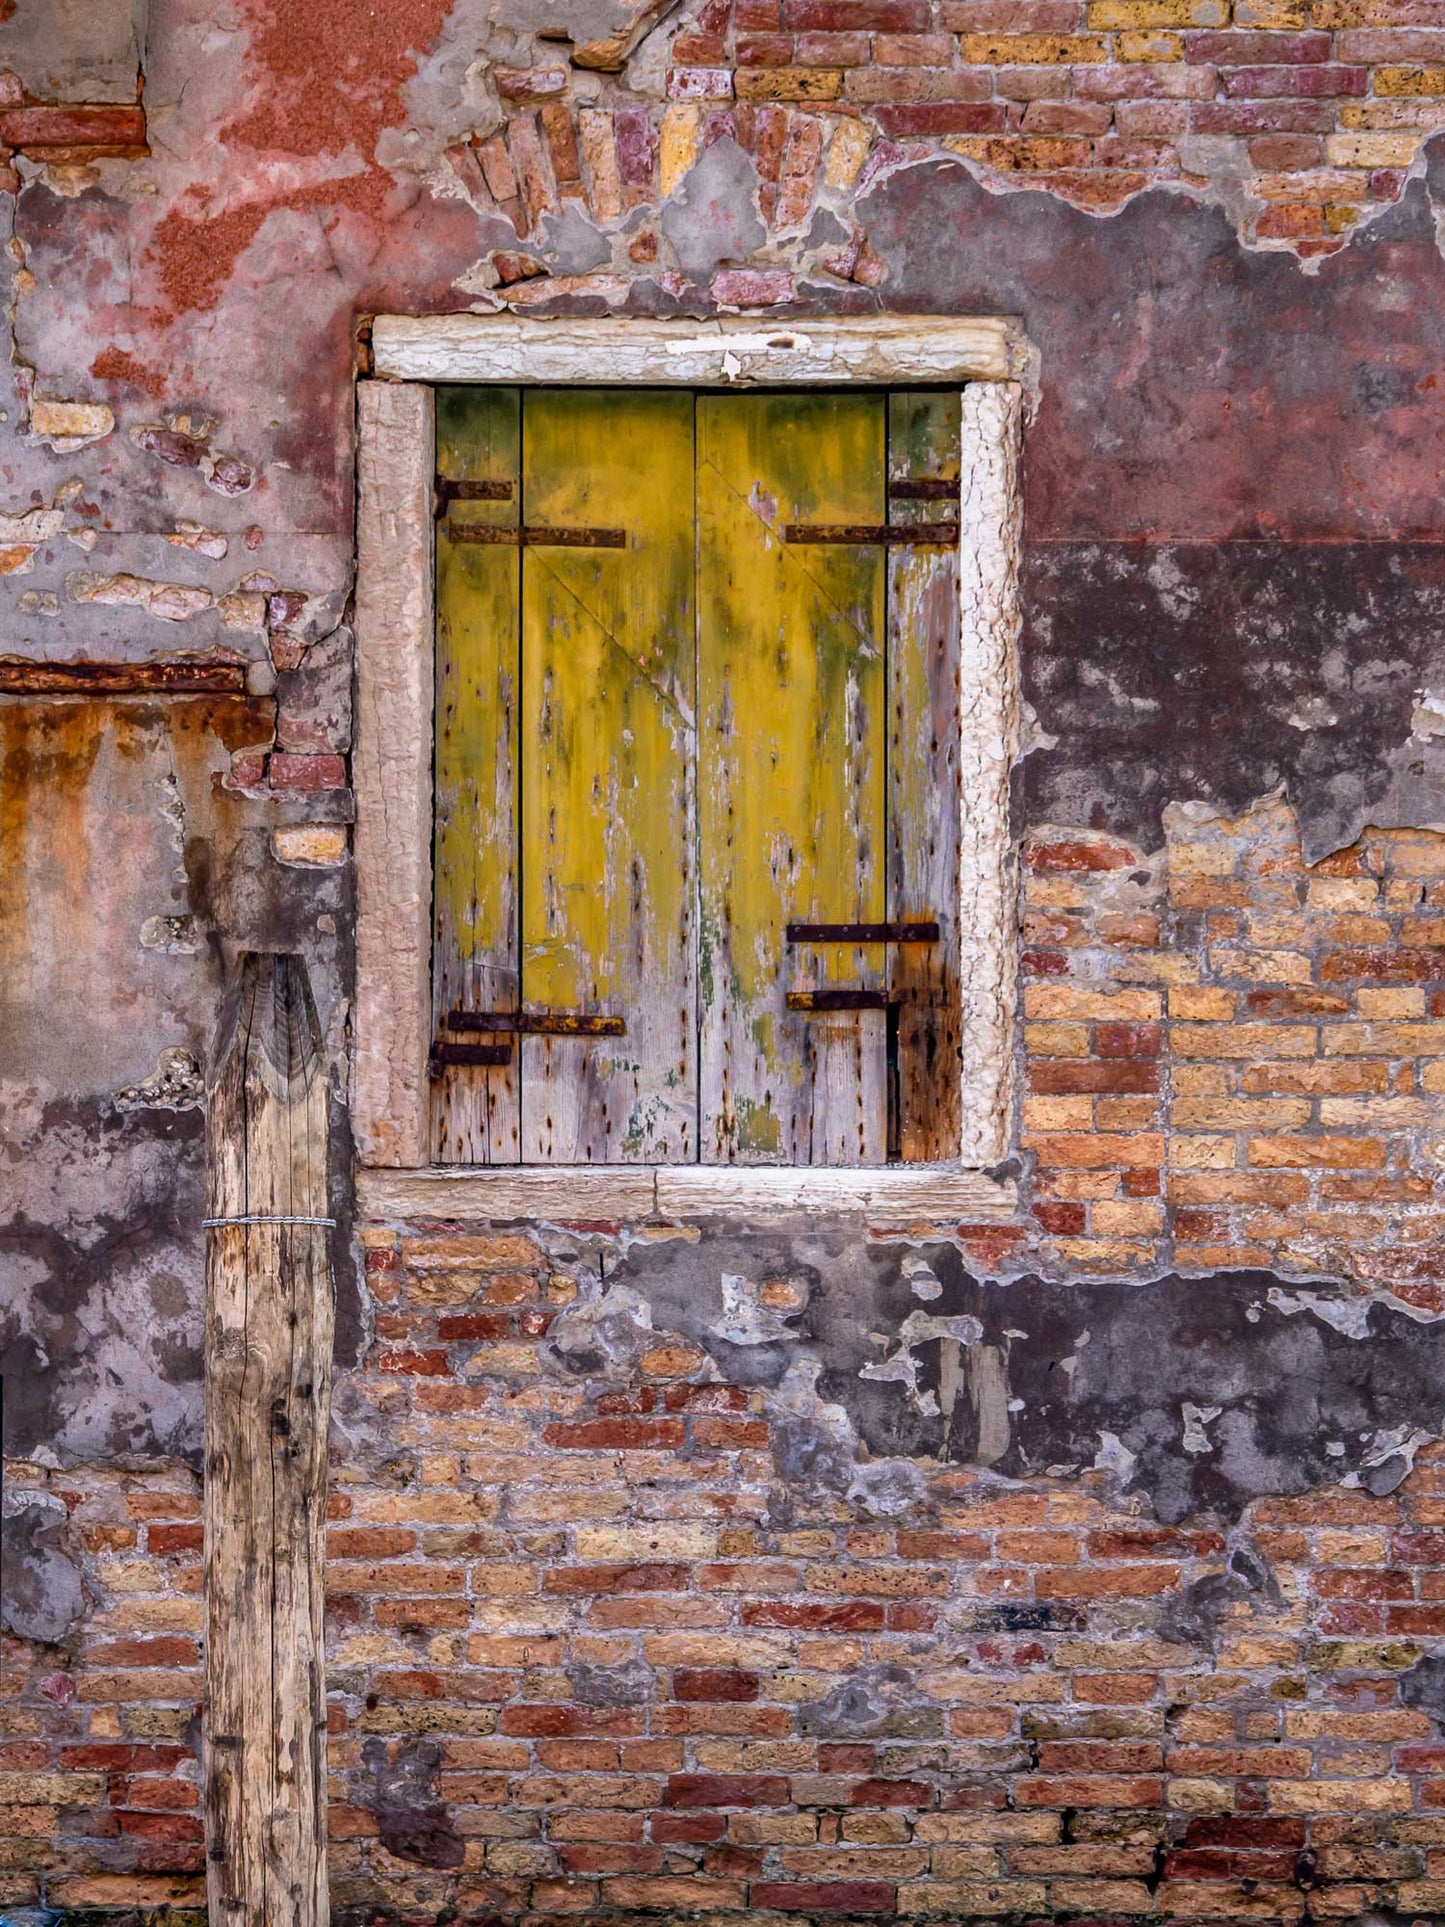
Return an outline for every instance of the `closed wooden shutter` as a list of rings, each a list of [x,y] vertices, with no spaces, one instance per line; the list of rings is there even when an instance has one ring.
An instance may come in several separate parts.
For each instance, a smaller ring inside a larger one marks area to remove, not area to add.
[[[958,1142],[957,846],[958,614],[957,559],[958,397],[942,394],[444,390],[439,402],[438,640],[434,1155],[439,1161],[877,1163],[954,1156]]]

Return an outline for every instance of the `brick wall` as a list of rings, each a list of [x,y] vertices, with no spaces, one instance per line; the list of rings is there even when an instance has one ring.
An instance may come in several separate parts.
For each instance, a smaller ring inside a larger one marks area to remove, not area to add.
[[[1346,1278],[1433,1313],[1445,1308],[1440,1279],[1445,1222],[1438,1199],[1445,1062],[1445,839],[1413,832],[1377,832],[1309,869],[1302,863],[1293,813],[1275,800],[1230,823],[1194,806],[1169,811],[1167,845],[1151,859],[1113,839],[1074,831],[1036,834],[1029,849],[1025,930],[1027,1086],[1023,1141],[1037,1160],[1036,1221],[1051,1241],[1043,1256],[1069,1272],[1265,1267]]]
[[[711,1378],[699,1351],[661,1330],[624,1385],[602,1392],[543,1369],[537,1345],[578,1283],[520,1234],[398,1234],[368,1233],[377,1344],[343,1395],[329,1548],[333,1894],[342,1919],[639,1919],[674,1912],[798,1919],[1057,1916],[1324,1919],[1445,1909],[1445,1761],[1422,1657],[1445,1631],[1445,1452],[1431,1447],[1394,1496],[1336,1491],[1257,1502],[1228,1534],[1206,1523],[1168,1529],[1110,1494],[1107,1476],[1014,1482],[935,1463],[913,1515],[893,1522],[812,1497],[779,1516],[767,1404],[758,1389]],[[195,1484],[181,1476],[91,1477],[63,1486],[97,1591],[83,1666],[13,1645],[5,1652],[0,1897],[88,1908],[195,1904],[201,1893],[194,1726],[199,1577]],[[368,1427],[377,1452],[347,1452]]]
[[[450,152],[454,171],[477,204],[512,219],[520,246],[492,257],[509,302],[522,305],[570,291],[597,290],[658,256],[657,233],[632,220],[626,258],[579,276],[549,276],[525,245],[546,215],[577,202],[605,229],[666,200],[706,146],[729,134],[757,159],[761,211],[775,240],[798,236],[817,200],[853,190],[928,145],[962,157],[997,184],[1047,189],[1082,206],[1106,210],[1159,181],[1202,192],[1224,190],[1250,242],[1316,255],[1335,251],[1364,214],[1395,201],[1424,138],[1445,123],[1445,14],[1432,5],[1392,6],[1381,0],[711,0],[672,42],[662,104],[615,108],[565,64],[499,69],[496,77],[506,125]],[[721,304],[762,305],[791,298],[794,277],[782,260],[777,268],[721,269],[711,292]],[[881,269],[860,235],[826,254],[824,272],[874,287]]]

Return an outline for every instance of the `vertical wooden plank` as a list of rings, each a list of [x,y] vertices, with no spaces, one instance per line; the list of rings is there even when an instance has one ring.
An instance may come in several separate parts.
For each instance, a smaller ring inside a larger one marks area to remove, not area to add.
[[[1021,441],[1024,392],[1017,382],[981,382],[964,389],[961,403],[960,571],[961,575],[959,965],[962,1004],[961,1157],[966,1164],[994,1165],[1007,1155],[1011,1139],[1014,1087],[1014,1034],[1019,946],[1016,862],[1009,821],[1012,772],[1019,753],[1019,644],[1021,613],[1018,583],[1022,542]]]
[[[312,1221],[327,1218],[328,1075],[304,963],[300,957],[245,955],[216,1039],[209,1102],[208,1190],[209,1226],[205,1328],[206,1389],[203,1506],[206,1605],[205,1806],[209,1918],[236,1927],[324,1927],[327,1920],[323,1561],[333,1317],[326,1226]]]
[[[437,530],[437,667],[435,739],[434,948],[434,1035],[441,1034],[453,1009],[516,1011],[520,1000],[516,873],[518,817],[517,706],[519,697],[520,548],[466,540],[450,532],[469,527],[516,527],[520,519],[520,390],[448,387],[437,398],[437,475],[485,489],[492,495],[451,500]],[[432,1083],[432,1152],[437,1163],[516,1162],[520,1155],[519,1067],[515,1057],[504,1067],[449,1066]]]
[[[957,974],[959,649],[959,571],[957,549],[894,547],[889,560],[889,664],[888,917],[894,921],[937,920],[941,939],[937,946],[899,945],[890,952],[890,995],[897,1012],[891,1075],[890,1156],[907,1162],[955,1158],[959,1142],[959,987]],[[958,519],[960,400],[957,391],[912,391],[889,395],[889,521],[913,523]]]
[[[522,1155],[527,1162],[687,1162],[697,1156],[693,770],[695,723],[694,535],[694,409],[690,395],[656,391],[540,390],[523,398],[524,519],[531,528],[623,530],[624,548],[529,544],[524,550],[521,754],[523,1002],[529,1011],[588,1013],[622,1017],[625,1037],[529,1036],[522,1043]]]
[[[429,1161],[427,1065],[431,1012],[431,910],[432,714],[434,674],[433,557],[434,420],[432,391],[420,385],[365,380],[358,385],[357,735],[353,769],[357,809],[355,840],[358,891],[356,1057],[353,1115],[360,1158],[367,1164],[417,1167]]]
[[[886,741],[884,549],[783,542],[784,525],[877,525],[885,520],[885,407],[882,395],[712,394],[698,400],[699,652],[700,981],[702,1158],[708,1162],[874,1163],[886,1156],[885,1025],[881,1010],[812,1019],[785,1009],[789,988],[883,987],[883,946],[788,947],[785,923],[881,921],[885,904],[884,818]]]

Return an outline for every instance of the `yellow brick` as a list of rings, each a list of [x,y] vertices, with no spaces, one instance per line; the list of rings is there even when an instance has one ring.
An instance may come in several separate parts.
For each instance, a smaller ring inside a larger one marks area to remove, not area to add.
[[[1419,146],[1418,138],[1413,132],[1339,134],[1328,137],[1325,144],[1327,162],[1332,166],[1382,168],[1409,167]]]
[[[1350,1566],[1381,1565],[1387,1561],[1388,1541],[1383,1533],[1366,1529],[1348,1530],[1320,1530],[1316,1537],[1316,1557],[1319,1563]]]
[[[660,190],[663,198],[667,198],[675,191],[697,157],[701,109],[694,103],[674,103],[667,108],[663,117],[660,139]]]
[[[1225,1136],[1181,1136],[1170,1136],[1168,1147],[1168,1163],[1172,1168],[1187,1170],[1219,1170],[1232,1169],[1236,1163],[1236,1147],[1234,1138]]]
[[[1127,1272],[1152,1263],[1156,1255],[1153,1245],[1123,1242],[1107,1239],[1070,1238],[1057,1240],[1057,1250],[1066,1262],[1080,1270],[1094,1272]]]
[[[1171,1017],[1196,1021],[1227,1022],[1234,1017],[1236,1000],[1234,992],[1202,986],[1179,986],[1169,992],[1169,1012]]]
[[[1093,1121],[1093,1100],[1085,1097],[1032,1097],[1025,1100],[1021,1110],[1024,1129],[1029,1132],[1072,1131],[1088,1131]]]
[[[1311,879],[1307,887],[1307,903],[1310,909],[1337,911],[1346,910],[1371,910],[1376,907],[1379,897],[1379,884],[1375,878],[1320,877]]]
[[[1117,1173],[1109,1170],[1096,1171],[1059,1171],[1051,1176],[1049,1187],[1050,1195],[1062,1200],[1087,1202],[1097,1199],[1108,1199],[1113,1197],[1118,1187]]]
[[[1311,1108],[1309,1099],[1238,1099],[1201,1098],[1176,1100],[1170,1114],[1171,1128],[1182,1131],[1256,1131],[1300,1127],[1308,1123]]]
[[[1382,1142],[1369,1138],[1341,1136],[1302,1137],[1296,1136],[1267,1136],[1252,1139],[1248,1146],[1248,1162],[1255,1168],[1276,1168],[1381,1169],[1385,1163],[1386,1147]]]
[[[1343,129],[1366,133],[1383,133],[1401,130],[1417,130],[1416,140],[1426,131],[1445,125],[1445,102],[1429,99],[1393,100],[1345,102],[1340,111],[1340,124]]]
[[[1267,1268],[1271,1262],[1271,1253],[1262,1246],[1241,1244],[1213,1245],[1177,1243],[1174,1252],[1175,1264],[1181,1268],[1204,1271],[1236,1269]]]
[[[1198,27],[1221,27],[1228,23],[1228,0],[1088,0],[1087,23],[1090,28],[1100,31],[1136,29]]]
[[[1183,42],[1176,33],[1157,32],[1121,32],[1116,41],[1115,51],[1118,58],[1127,62],[1171,62],[1183,59]]]
[[[1426,1126],[1439,1116],[1440,1107],[1425,1097],[1327,1098],[1320,1102],[1320,1122],[1328,1126],[1384,1130],[1389,1129],[1412,1129]]]
[[[1124,1200],[1120,1201],[1100,1201],[1093,1206],[1090,1219],[1091,1227],[1095,1232],[1109,1236],[1152,1235],[1160,1229],[1162,1222],[1162,1207],[1158,1202],[1146,1200]]]
[[[1090,1052],[1090,1035],[1087,1027],[1075,1025],[1033,1023],[1025,1025],[1025,1046],[1028,1054],[1043,1057],[1085,1057]]]
[[[1301,953],[1281,950],[1257,950],[1219,944],[1210,951],[1210,960],[1213,971],[1222,976],[1243,978],[1256,983],[1292,985],[1310,984],[1312,977],[1312,964],[1309,957]]]
[[[1313,1057],[1316,1046],[1314,1028],[1308,1025],[1230,1024],[1205,1025],[1175,1024],[1170,1033],[1174,1053],[1180,1057],[1299,1058]],[[1366,1026],[1338,1026],[1334,1028],[1366,1029]]]
[[[1421,1073],[1421,1084],[1425,1090],[1437,1093],[1445,1093],[1445,1062],[1438,1061],[1423,1065]]]
[[[1445,1026],[1437,1023],[1343,1023],[1325,1025],[1321,1032],[1322,1050],[1328,1055],[1369,1055],[1387,1057],[1439,1057],[1445,1054]]]
[[[663,1522],[637,1526],[581,1528],[574,1535],[574,1548],[578,1560],[595,1563],[706,1560],[716,1556],[717,1532],[715,1528],[685,1523]]]
[[[1404,1020],[1425,1017],[1425,992],[1419,989],[1361,989],[1355,994],[1359,1015],[1366,1018]]]
[[[1173,1067],[1171,1074],[1172,1087],[1175,1094],[1182,1097],[1225,1095],[1229,1088],[1229,1074],[1223,1066],[1198,1063],[1181,1063]]]
[[[1151,1096],[1102,1096],[1096,1101],[1094,1122],[1099,1130],[1108,1132],[1139,1131],[1158,1124],[1158,1100]]]
[[[828,149],[825,173],[826,185],[836,189],[846,189],[853,184],[866,158],[870,142],[870,130],[863,121],[847,118],[840,121]]]
[[[1413,1790],[1408,1778],[1364,1780],[1272,1781],[1265,1786],[1270,1811],[1295,1814],[1329,1813],[1352,1814],[1359,1812],[1409,1812],[1413,1805]],[[1420,1904],[1404,1897],[1414,1888],[1445,1896],[1445,1882],[1404,1883],[1400,1891],[1401,1904],[1408,1911]],[[1161,1891],[1160,1906],[1165,1905]]]
[[[1097,64],[1107,60],[1107,43],[1097,36],[1064,34],[978,34],[963,34],[960,44],[962,58],[966,64],[1015,65],[1074,65]]]
[[[738,98],[744,100],[797,100],[820,101],[837,99],[842,89],[842,70],[798,67],[767,69],[739,69],[735,76],[735,90]]]
[[[1162,1013],[1162,999],[1156,991],[1094,991],[1066,985],[1039,984],[1030,986],[1025,993],[1025,1013],[1031,1018],[1101,1022],[1137,1022],[1157,1019]]]
[[[1293,29],[1312,24],[1309,8],[1309,0],[1237,0],[1234,13],[1234,21],[1237,26],[1261,29]]]
[[[1170,844],[1168,851],[1168,868],[1171,878],[1192,877],[1226,877],[1233,874],[1238,860],[1238,848],[1232,844],[1220,842]]]

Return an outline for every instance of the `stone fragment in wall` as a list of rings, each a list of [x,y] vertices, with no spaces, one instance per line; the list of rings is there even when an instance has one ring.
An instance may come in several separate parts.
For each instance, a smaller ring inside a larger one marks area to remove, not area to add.
[[[130,429],[130,437],[134,445],[166,465],[199,469],[207,453],[207,443],[197,436],[160,424],[137,424]]]
[[[488,258],[487,264],[492,271],[489,287],[508,286],[525,280],[547,275],[547,264],[536,256],[516,250],[496,250]]]
[[[259,634],[266,629],[266,597],[256,591],[234,590],[218,598],[216,606],[224,626],[230,630]]]
[[[194,586],[153,580],[122,573],[107,576],[89,572],[76,572],[67,579],[67,593],[70,601],[119,606],[135,606],[160,619],[173,622],[186,621],[214,605],[210,591]]]
[[[0,514],[0,575],[31,573],[35,556],[42,543],[60,533],[64,518],[64,507],[39,508],[15,514]]]
[[[195,921],[191,916],[157,915],[146,919],[140,928],[139,938],[142,949],[170,954],[194,955],[203,947]],[[163,1070],[167,1062],[163,1052],[161,1062]]]
[[[884,1738],[918,1740],[942,1738],[945,1709],[919,1688],[915,1675],[900,1664],[863,1664],[844,1677],[822,1698],[798,1705],[798,1730],[802,1736],[832,1741],[867,1740]]]
[[[343,626],[311,647],[298,667],[285,668],[277,661],[277,742],[286,750],[346,752],[351,747],[353,640],[351,629]]]
[[[784,305],[793,299],[795,287],[794,277],[785,271],[760,269],[722,269],[711,278],[710,293],[720,309],[749,309]]]
[[[104,439],[115,429],[115,417],[109,406],[103,403],[57,400],[33,397],[29,405],[27,438],[33,443],[45,444],[55,453],[68,453]]]
[[[289,825],[274,831],[271,838],[272,852],[277,862],[291,867],[314,868],[332,868],[344,862],[347,851],[347,832],[341,825]]]
[[[211,457],[202,465],[206,485],[214,491],[228,497],[234,497],[248,492],[255,484],[255,470],[237,456],[222,452]]]
[[[591,296],[620,308],[635,291],[635,284],[620,275],[600,275],[551,277],[525,282],[504,291],[504,298],[510,306],[525,307],[568,296]]]
[[[178,520],[173,531],[164,536],[168,542],[214,559],[223,559],[228,553],[229,544],[227,536],[200,523],[187,520]]]
[[[543,40],[569,43],[569,58],[574,65],[594,71],[619,72],[640,42],[676,8],[679,0],[498,0],[491,14],[496,25]]]
[[[39,1491],[14,1490],[7,1492],[0,1522],[0,1628],[17,1638],[54,1645],[66,1639],[76,1628],[85,1613],[86,1602],[81,1567],[69,1544],[67,1509],[59,1500]]]
[[[170,1047],[160,1053],[156,1070],[149,1079],[114,1092],[111,1101],[115,1109],[124,1111],[139,1109],[193,1109],[204,1102],[204,1079],[192,1052],[182,1047]],[[175,919],[152,919],[152,923],[191,921]],[[193,944],[189,947],[193,953],[197,946]]]
[[[567,69],[560,67],[536,67],[517,69],[499,67],[493,70],[493,76],[498,92],[504,99],[519,103],[534,102],[555,98],[566,93],[568,82]]]

